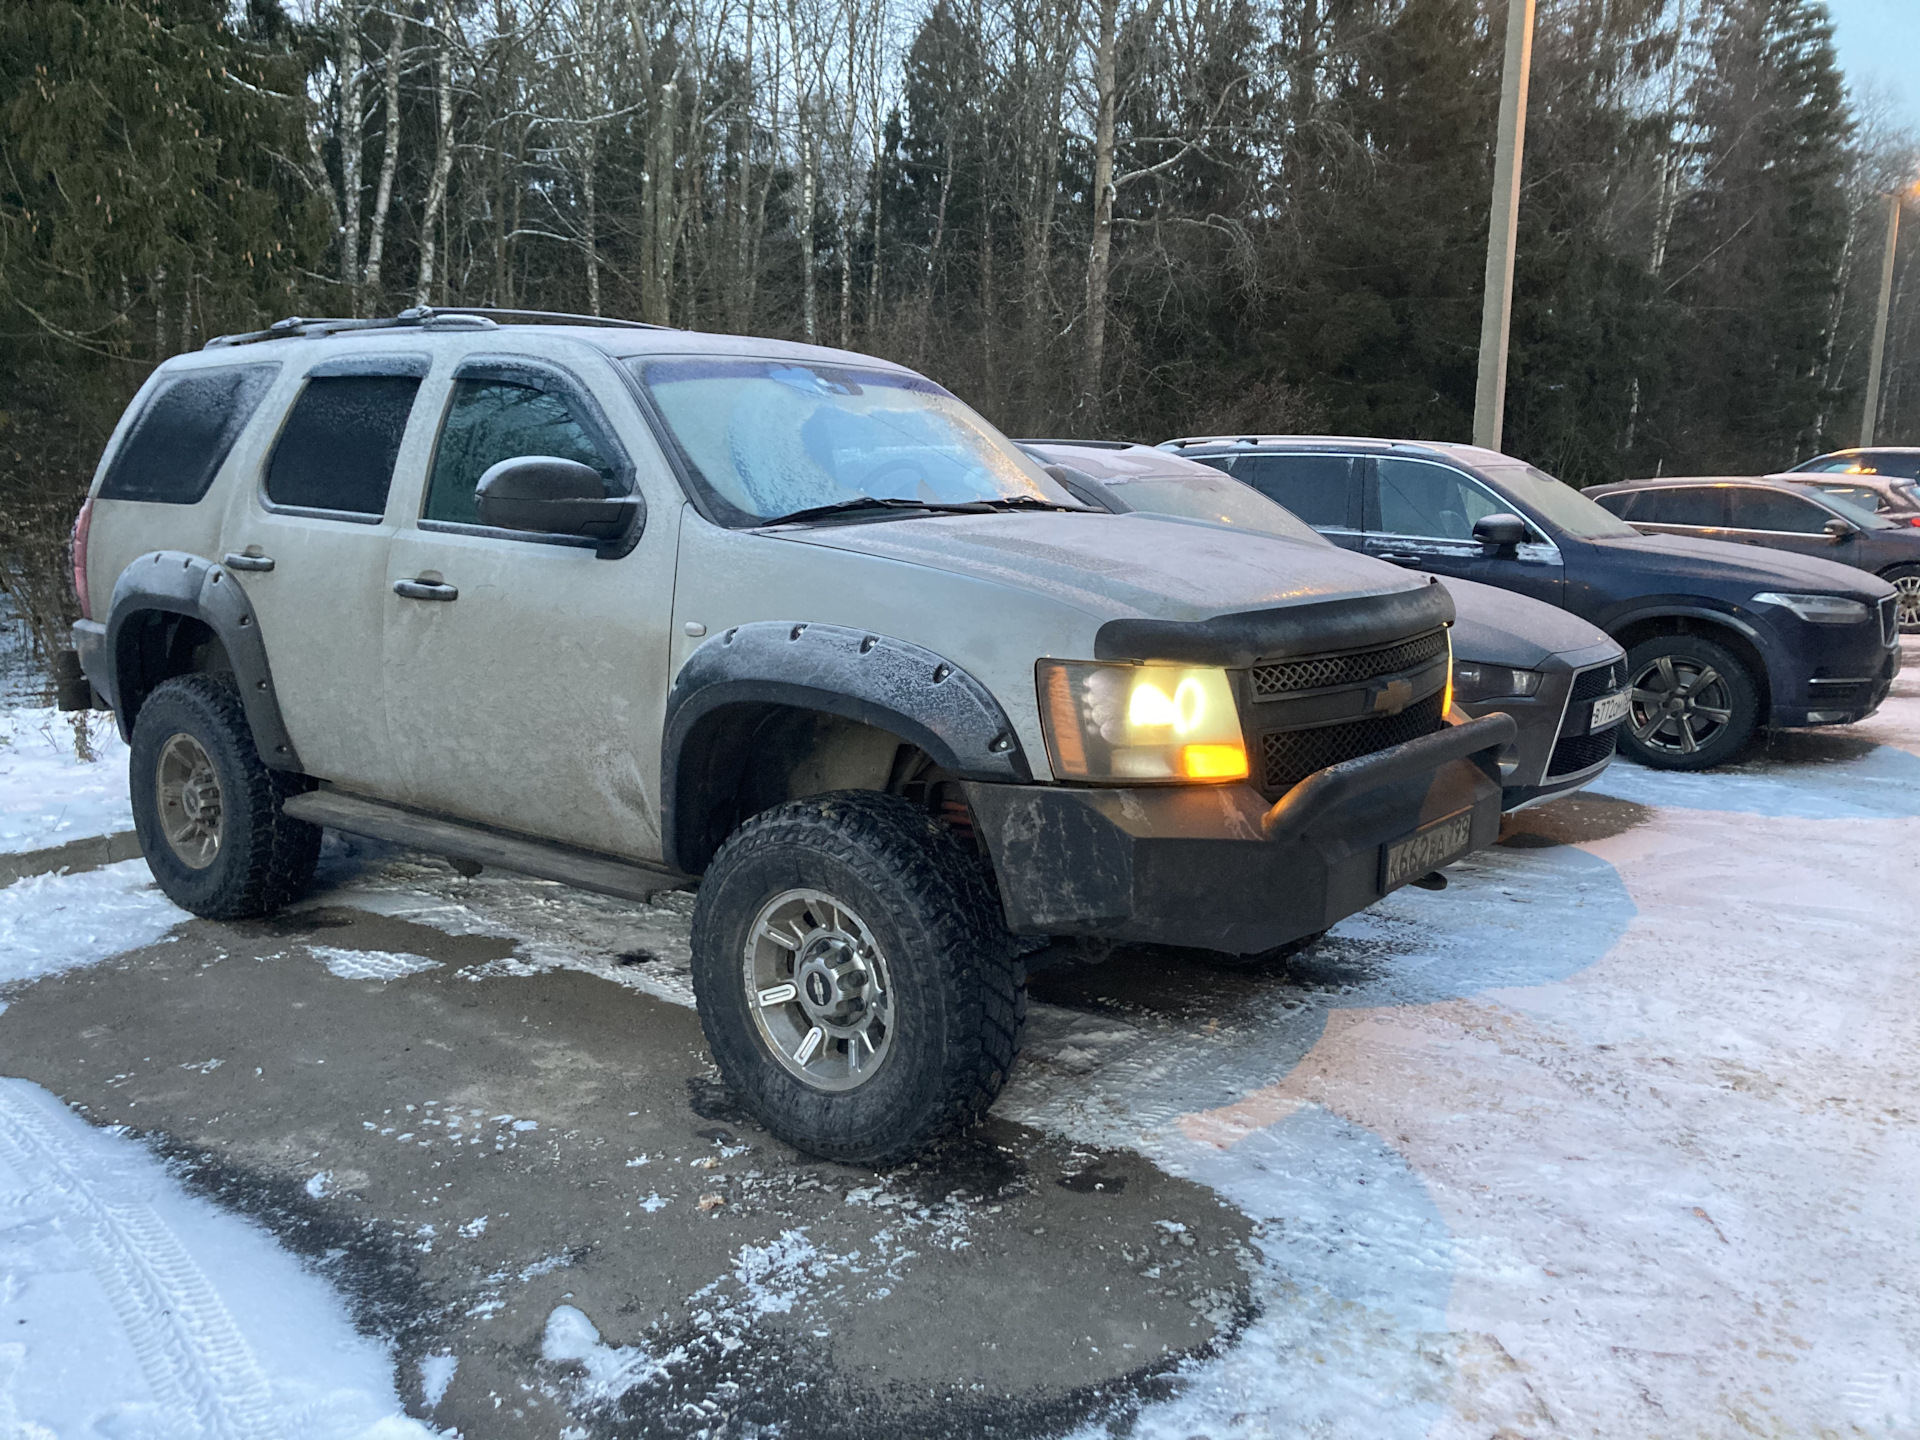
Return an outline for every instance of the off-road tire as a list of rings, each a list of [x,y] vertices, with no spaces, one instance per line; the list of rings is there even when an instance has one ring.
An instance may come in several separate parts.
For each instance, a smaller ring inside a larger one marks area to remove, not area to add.
[[[1898,603],[1899,632],[1909,634],[1920,632],[1920,618],[1914,618],[1914,607],[1920,604],[1920,565],[1899,565],[1882,572],[1880,576],[1899,590]]]
[[[1635,727],[1639,712],[1638,690],[1633,708],[1622,723],[1618,748],[1631,760],[1651,768],[1685,771],[1704,770],[1739,759],[1750,750],[1758,737],[1761,707],[1756,680],[1745,663],[1725,647],[1691,634],[1669,634],[1650,638],[1634,646],[1627,656],[1628,683],[1637,685],[1647,667],[1663,656],[1673,661],[1711,668],[1724,683],[1729,719],[1703,738],[1693,753],[1680,753],[1638,740]]]
[[[306,788],[304,778],[268,768],[261,762],[237,689],[228,679],[208,674],[190,674],[163,681],[141,705],[133,730],[130,761],[130,789],[135,828],[154,879],[170,900],[203,918],[226,920],[265,915],[303,896],[311,883],[320,850],[321,828],[284,815],[283,801]],[[222,828],[218,853],[207,867],[197,870],[181,860],[167,838],[160,819],[156,772],[161,751],[171,737],[184,733],[198,743],[212,764],[220,789]]]
[[[692,974],[701,1022],[723,1080],[770,1132],[802,1151],[827,1159],[876,1167],[901,1163],[981,1118],[1002,1089],[1019,1046],[1025,1013],[1025,974],[982,861],[925,812],[903,799],[878,792],[844,791],[783,804],[746,820],[723,845],[701,881],[692,926]],[[795,1077],[777,1060],[750,1012],[743,967],[749,928],[771,897],[796,888],[816,888],[845,902],[865,920],[890,968],[894,1025],[890,1050],[874,1074],[850,1091],[821,1092]]]

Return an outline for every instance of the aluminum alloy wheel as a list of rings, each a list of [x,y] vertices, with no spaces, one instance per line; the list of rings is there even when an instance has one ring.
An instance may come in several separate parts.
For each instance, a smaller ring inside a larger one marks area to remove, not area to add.
[[[218,776],[207,752],[195,738],[183,732],[171,736],[162,746],[156,766],[156,788],[160,826],[168,844],[178,858],[191,869],[206,869],[217,858],[222,840],[224,812]]]
[[[1652,750],[1679,755],[1693,755],[1710,742],[1732,721],[1732,696],[1726,681],[1710,664],[1662,655],[1634,677],[1628,721],[1635,739]]]
[[[863,919],[837,899],[814,889],[794,889],[779,893],[762,906],[750,929],[742,961],[747,1003],[761,1037],[785,1069],[812,1088],[829,1092],[853,1090],[877,1073],[890,1052],[893,1033],[891,989],[887,963]]]
[[[1897,617],[1899,626],[1903,628],[1920,627],[1920,575],[1909,574],[1897,577],[1892,581],[1897,593]]]

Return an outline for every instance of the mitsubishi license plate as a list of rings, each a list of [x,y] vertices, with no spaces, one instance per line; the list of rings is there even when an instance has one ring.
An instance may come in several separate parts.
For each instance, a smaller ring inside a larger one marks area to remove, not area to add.
[[[1611,695],[1603,696],[1592,703],[1589,733],[1596,733],[1618,723],[1628,715],[1631,701],[1631,691],[1622,691]]]
[[[1402,839],[1390,843],[1383,848],[1381,889],[1383,894],[1456,860],[1467,852],[1471,843],[1472,811],[1462,811],[1424,826]]]

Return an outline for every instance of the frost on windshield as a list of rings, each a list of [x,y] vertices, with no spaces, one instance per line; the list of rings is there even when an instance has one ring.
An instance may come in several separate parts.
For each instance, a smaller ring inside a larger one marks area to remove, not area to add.
[[[869,497],[947,503],[1029,497],[1060,500],[1037,467],[953,396],[920,377],[881,371],[741,359],[692,358],[649,362],[635,367],[707,493],[734,522],[747,524],[813,507]]]

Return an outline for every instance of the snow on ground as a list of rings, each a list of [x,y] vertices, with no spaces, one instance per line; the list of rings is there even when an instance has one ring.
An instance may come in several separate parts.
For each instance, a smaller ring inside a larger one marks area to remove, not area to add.
[[[265,1232],[183,1191],[158,1160],[134,1140],[89,1126],[37,1085],[0,1078],[0,1434],[11,1440],[65,1440],[69,1437],[230,1437],[234,1440],[404,1440],[433,1434],[400,1411],[389,1356],[379,1345],[358,1335],[326,1283],[308,1273]]]
[[[1552,806],[1525,820],[1541,835],[1457,865],[1447,892],[1403,891],[1343,925],[1289,975],[1216,1014],[1205,1005],[1034,1005],[1028,1050],[998,1113],[1082,1143],[1127,1146],[1211,1188],[1259,1222],[1258,1314],[1236,1343],[1131,1422],[1143,1438],[1708,1434],[1920,1436],[1920,1297],[1914,1293],[1920,928],[1920,673],[1911,668],[1881,716],[1850,730],[1791,734],[1732,771],[1686,777],[1615,765],[1571,825]],[[0,1081],[0,1436],[68,1425],[63,1377],[84,1358],[105,1434],[216,1434],[215,1413],[306,1435],[397,1433],[388,1357],[353,1337],[335,1301],[256,1230],[188,1199],[129,1139],[90,1130],[33,1087]],[[469,882],[432,863],[331,840],[321,904],[353,904],[456,932],[511,936],[520,958],[479,967],[492,980],[568,964],[687,1004],[684,896],[642,909],[491,873]],[[0,984],[155,939],[181,917],[150,891],[137,861],[87,876],[45,877],[0,890]],[[661,1360],[615,1347],[560,1309],[545,1341],[603,1385]],[[423,1360],[422,1384],[445,1389],[457,1360]],[[36,1326],[86,1342],[43,1348]]]
[[[0,889],[0,987],[100,961],[155,942],[188,917],[153,885],[145,860],[132,860],[77,874],[50,874],[28,877]]]
[[[0,713],[0,855],[56,847],[79,839],[132,829],[127,776],[127,750],[108,715],[67,716],[51,708],[25,708]],[[94,759],[85,762],[76,757],[76,718]]]

